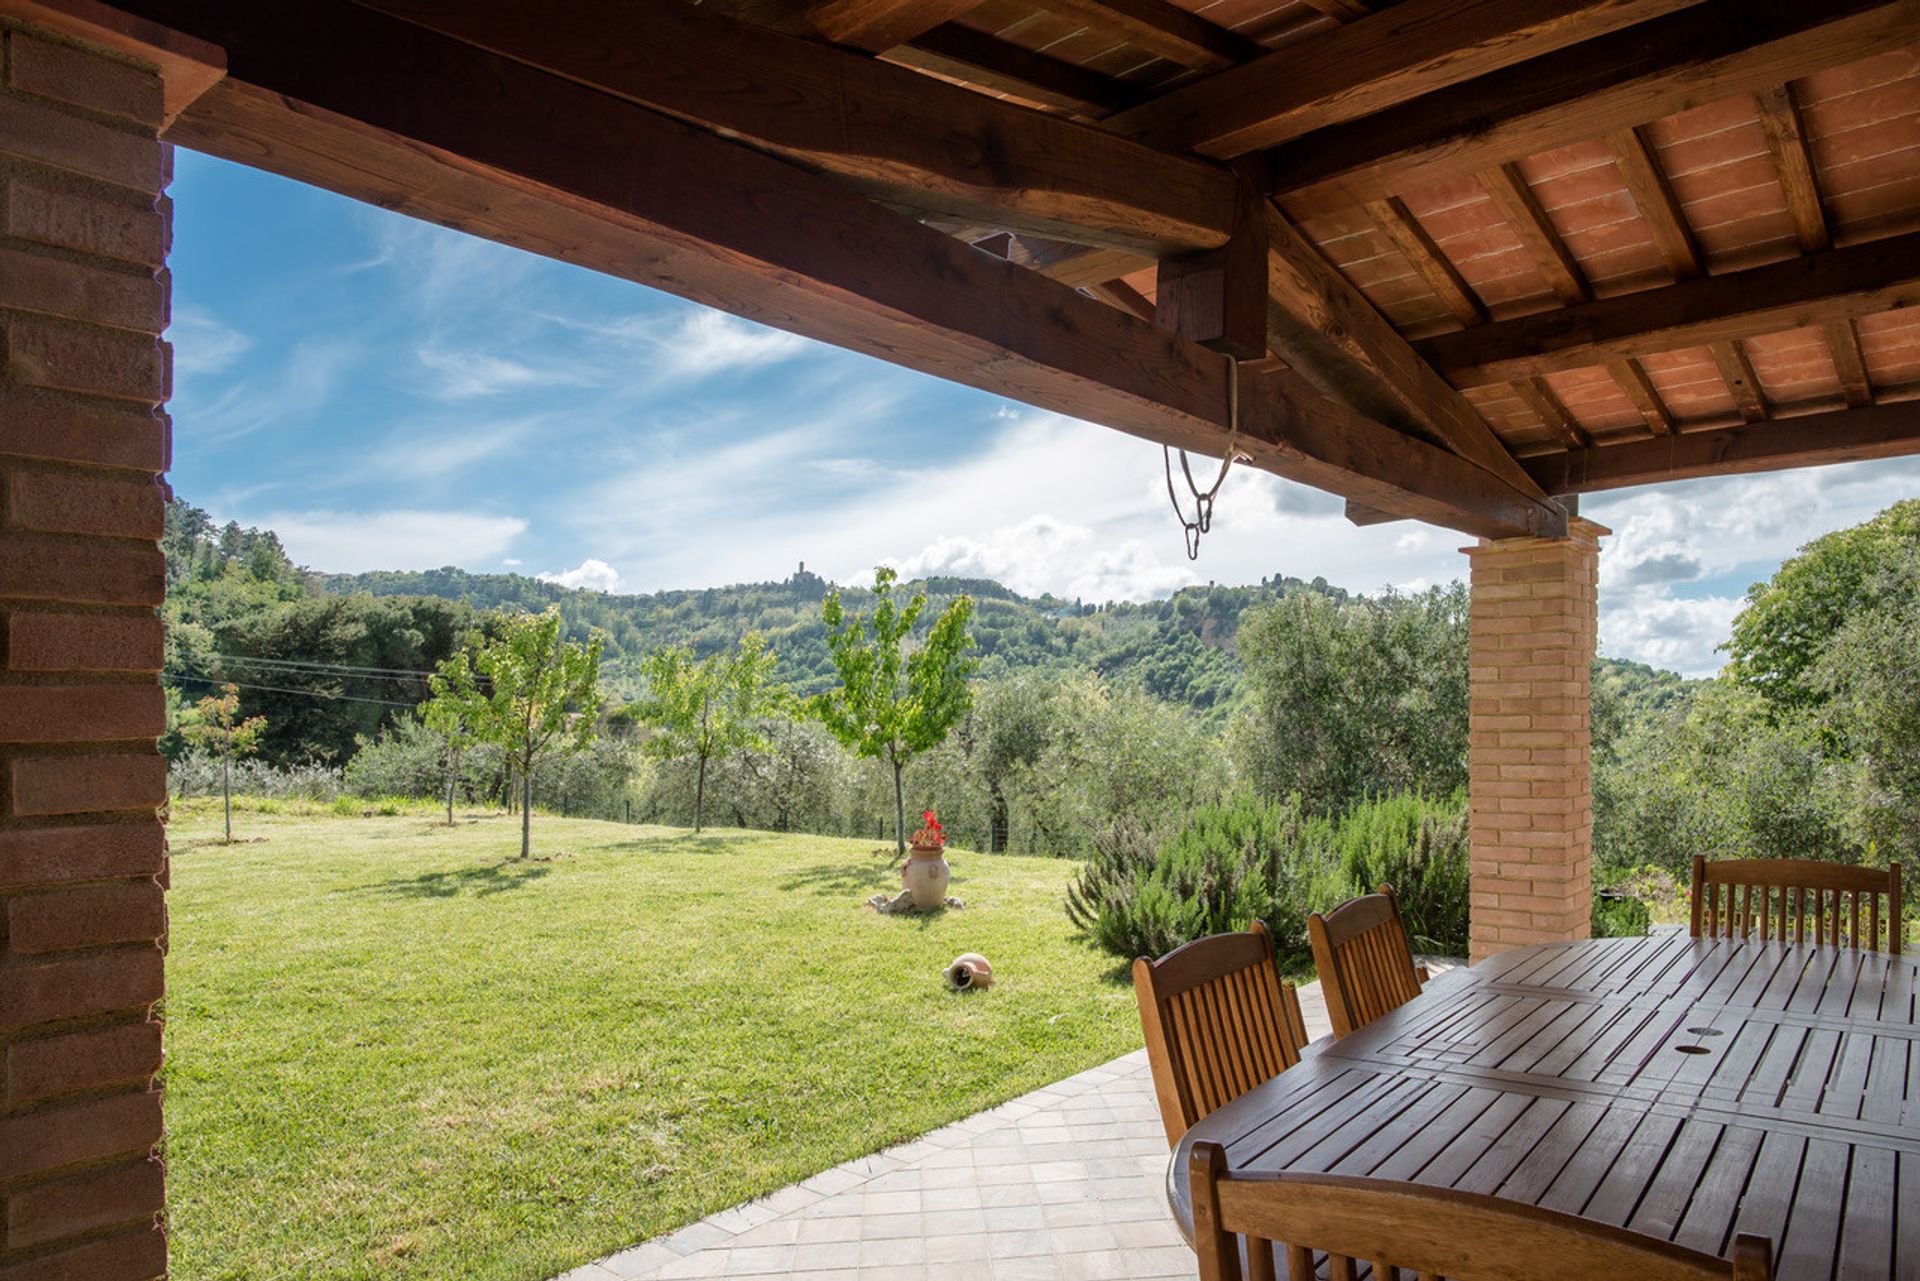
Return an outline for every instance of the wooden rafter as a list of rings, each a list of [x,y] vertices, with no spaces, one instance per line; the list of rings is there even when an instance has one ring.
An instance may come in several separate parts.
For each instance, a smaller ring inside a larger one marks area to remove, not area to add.
[[[422,217],[600,269],[961,382],[1179,446],[1217,453],[1227,439],[1229,393],[1220,356],[881,206],[833,180],[530,67],[353,6],[319,0],[283,10],[236,0],[127,0],[126,9],[224,47],[230,75],[175,123],[172,139]],[[1267,370],[1242,379],[1238,444],[1260,466],[1388,510],[1494,536],[1564,530],[1564,513],[1471,463],[1323,398],[1291,371]],[[528,120],[565,121],[565,130],[527,129]]]
[[[1380,229],[1462,325],[1469,326],[1485,323],[1489,317],[1485,307],[1445,253],[1437,246],[1402,200],[1392,197],[1367,205],[1366,211]]]
[[[1622,390],[1646,419],[1649,428],[1655,435],[1672,434],[1676,429],[1671,413],[1640,362],[1632,357],[1609,362],[1608,370]]]
[[[1707,344],[1718,370],[1743,418],[1750,423],[1762,421],[1769,417],[1770,407],[1746,352],[1738,339],[1728,339]]]
[[[1550,494],[1560,495],[1599,491],[1682,478],[1747,473],[1920,454],[1920,400],[1755,423],[1544,455],[1526,460],[1526,467]]]
[[[1466,0],[1403,0],[1399,4],[1168,93],[1109,121],[1114,128],[1165,147],[1225,158],[1242,155],[1404,103],[1423,94],[1695,4],[1701,0],[1503,0],[1495,5]]]
[[[1541,270],[1557,298],[1564,304],[1578,303],[1590,297],[1590,288],[1582,269],[1567,247],[1524,176],[1516,164],[1503,164],[1480,174],[1480,181],[1495,205]]]
[[[1010,94],[1079,115],[1098,116],[1121,110],[1142,100],[1139,90],[1073,63],[1008,42],[958,23],[947,23],[886,52],[886,60],[964,81],[987,90]]]
[[[1482,171],[1552,148],[1637,125],[1719,98],[1760,89],[1920,40],[1920,7],[1900,0],[1711,0],[1703,5],[1531,60],[1343,125],[1334,125],[1272,151],[1278,194],[1291,215],[1305,217],[1346,209],[1401,192]]]
[[[1157,320],[1155,303],[1123,280],[1118,279],[1082,287],[1082,293],[1151,322]]]
[[[957,17],[978,5],[982,0],[819,0],[806,10],[806,23],[826,39],[839,44],[872,52],[886,51]]]
[[[1702,253],[1690,225],[1653,148],[1641,128],[1628,128],[1609,132],[1605,141],[1625,184],[1652,235],[1656,247],[1674,280],[1687,280],[1703,274]]]
[[[1122,36],[1126,41],[1184,67],[1206,69],[1230,66],[1259,56],[1264,51],[1258,43],[1167,0],[1046,0],[1045,9],[1085,23],[1093,29]]]
[[[1853,320],[1843,317],[1837,317],[1823,322],[1822,329],[1833,358],[1837,376],[1849,407],[1859,408],[1874,402],[1874,392],[1864,361]]]
[[[1584,448],[1592,444],[1591,439],[1570,414],[1544,378],[1534,377],[1515,382],[1514,389],[1521,399],[1545,424],[1551,432],[1570,448]]]
[[[1426,362],[1379,311],[1270,202],[1266,202],[1270,345],[1274,352],[1332,396],[1371,418],[1424,433],[1439,444],[1513,484],[1520,469],[1477,411]]]
[[[676,3],[633,5],[620,0],[571,0],[530,20],[521,0],[365,0],[366,7],[711,130],[719,131],[812,168],[847,179],[893,206],[921,214],[989,222],[1009,229],[1149,254],[1197,251],[1225,243],[1234,182],[1225,168],[1152,150],[1095,127],[1018,106],[897,66]]]
[[[1458,387],[1481,386],[1538,374],[1599,365],[1722,340],[1742,339],[1920,304],[1920,232],[1903,235],[1630,294],[1616,296],[1425,339],[1415,346]]]
[[[1804,124],[1791,85],[1783,84],[1765,88],[1755,95],[1761,122],[1802,252],[1817,252],[1831,247],[1831,236],[1826,222],[1817,175],[1808,145]]]
[[[1123,251],[1093,248],[1023,236],[1010,236],[1003,257],[1067,285],[1078,287],[1101,283],[1153,266],[1153,261]]]

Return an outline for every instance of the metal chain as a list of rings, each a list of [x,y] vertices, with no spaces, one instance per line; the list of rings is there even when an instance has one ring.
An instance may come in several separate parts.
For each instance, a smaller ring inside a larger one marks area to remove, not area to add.
[[[1227,441],[1219,472],[1209,489],[1201,490],[1194,478],[1187,452],[1180,449],[1180,465],[1189,491],[1195,503],[1194,516],[1189,520],[1174,486],[1172,467],[1172,448],[1163,444],[1163,463],[1169,500],[1183,528],[1183,539],[1189,560],[1197,561],[1201,536],[1210,532],[1216,499],[1238,454],[1236,446],[1239,423],[1239,390],[1238,361],[1227,355],[1226,362],[1229,419]]]

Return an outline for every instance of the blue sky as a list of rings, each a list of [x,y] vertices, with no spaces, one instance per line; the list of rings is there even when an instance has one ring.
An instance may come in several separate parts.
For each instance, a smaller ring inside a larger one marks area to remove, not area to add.
[[[1333,497],[1250,470],[1229,477],[1198,563],[1188,563],[1166,498],[1157,446],[756,325],[650,290],[467,237],[251,170],[180,151],[173,186],[174,491],[218,517],[276,528],[296,560],[322,571],[462,567],[536,574],[602,590],[647,591],[783,578],[800,562],[840,582],[864,577],[873,565],[994,577],[1021,591],[1101,600],[1158,597],[1189,583],[1319,575],[1353,589],[1416,588],[1464,575],[1463,535],[1409,522],[1355,529]],[[1602,651],[1700,675],[1711,671],[1742,593],[1805,541],[1920,492],[1920,463],[1908,460],[1642,488],[1588,499],[1583,512],[1615,531],[1602,558]]]

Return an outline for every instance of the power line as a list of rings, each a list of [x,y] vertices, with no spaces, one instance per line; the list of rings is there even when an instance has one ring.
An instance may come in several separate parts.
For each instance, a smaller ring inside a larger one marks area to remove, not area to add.
[[[219,679],[187,672],[168,670],[162,673],[177,680],[193,681],[216,687],[232,685],[239,689],[295,695],[335,701],[349,701],[410,710],[418,704],[308,689],[300,689]]]
[[[215,653],[207,655],[209,659],[255,666],[401,677],[429,677],[439,673],[412,669],[398,669],[322,662],[315,660],[291,660]]]

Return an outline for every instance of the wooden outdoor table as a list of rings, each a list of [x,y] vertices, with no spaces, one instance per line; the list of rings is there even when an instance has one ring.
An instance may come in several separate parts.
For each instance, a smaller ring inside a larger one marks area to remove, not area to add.
[[[1682,935],[1531,946],[1437,977],[1407,1006],[1340,1041],[1323,1043],[1299,1064],[1204,1119],[1181,1140],[1169,1166],[1168,1197],[1183,1232],[1192,1235],[1186,1154],[1197,1139],[1224,1143],[1232,1167],[1334,1172],[1447,1186],[1547,1206],[1722,1254],[1736,1231],[1759,1233],[1774,1241],[1778,1277],[1920,1278],[1920,974],[1915,959],[1769,942],[1695,939]]]

